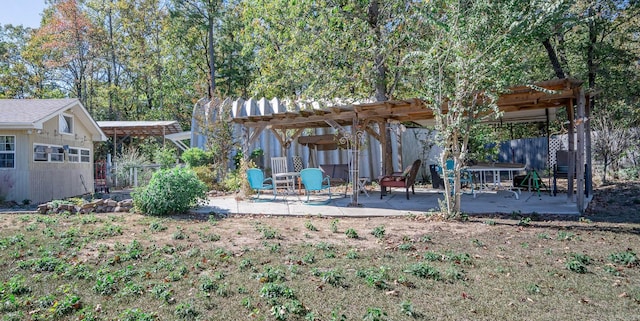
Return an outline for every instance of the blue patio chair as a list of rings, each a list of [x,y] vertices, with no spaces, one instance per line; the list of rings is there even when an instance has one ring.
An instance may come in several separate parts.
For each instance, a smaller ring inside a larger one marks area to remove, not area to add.
[[[449,183],[452,187],[454,180],[454,176],[455,164],[453,159],[448,159],[446,162],[446,170],[444,174],[440,166],[437,167],[438,172],[442,177],[446,176]],[[472,175],[468,170],[462,169],[461,172],[461,176],[460,180],[461,186],[469,186],[471,190],[471,194],[474,194],[474,191]],[[451,194],[455,193],[454,188],[451,188]]]
[[[260,190],[270,190],[274,193],[273,201],[276,197],[276,193],[274,187],[272,183],[272,178],[264,178],[264,174],[262,170],[257,168],[251,168],[247,170],[247,178],[249,182],[250,188],[256,191],[257,195],[253,200],[260,200]]]
[[[330,176],[325,176],[322,170],[318,168],[309,168],[303,169],[300,173],[301,181],[304,186],[307,197],[307,199],[305,203],[314,205],[315,204],[325,204],[331,201],[330,180]],[[311,203],[309,199],[310,195],[312,191],[321,191],[327,189],[328,191],[328,200],[318,203]]]

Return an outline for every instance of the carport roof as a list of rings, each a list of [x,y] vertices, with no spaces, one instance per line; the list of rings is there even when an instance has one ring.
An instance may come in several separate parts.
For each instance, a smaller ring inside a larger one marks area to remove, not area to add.
[[[107,136],[112,137],[115,135],[120,137],[124,136],[145,137],[151,136],[158,137],[163,137],[168,134],[172,134],[182,132],[182,129],[177,121],[98,121],[97,124]]]

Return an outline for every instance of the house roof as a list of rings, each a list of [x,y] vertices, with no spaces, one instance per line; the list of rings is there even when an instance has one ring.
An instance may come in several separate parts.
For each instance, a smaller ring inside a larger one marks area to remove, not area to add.
[[[162,137],[166,135],[182,132],[182,129],[177,121],[100,121],[97,123],[107,136],[112,137],[115,135],[120,137],[125,136],[145,137],[152,136]]]
[[[0,99],[0,129],[12,129],[16,130],[25,129],[43,129],[43,124],[47,121],[65,112],[72,114],[84,123],[93,136],[92,141],[105,141],[107,138],[90,115],[78,99]]]

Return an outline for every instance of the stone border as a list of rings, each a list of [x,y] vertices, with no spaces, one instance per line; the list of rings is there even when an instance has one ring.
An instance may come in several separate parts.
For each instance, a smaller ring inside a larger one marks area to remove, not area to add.
[[[127,212],[130,212],[133,208],[133,199],[126,199],[121,201],[117,201],[112,199],[97,199],[79,206],[74,204],[65,203],[56,205],[56,202],[50,202],[38,205],[37,212],[41,214],[60,213],[67,211],[73,214],[78,213],[84,214],[93,213]]]

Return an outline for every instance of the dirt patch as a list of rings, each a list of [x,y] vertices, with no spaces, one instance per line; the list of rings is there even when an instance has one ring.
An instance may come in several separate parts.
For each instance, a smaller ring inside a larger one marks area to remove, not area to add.
[[[640,181],[626,181],[597,187],[594,191],[594,195],[586,213],[587,217],[595,221],[629,223],[640,223]]]

